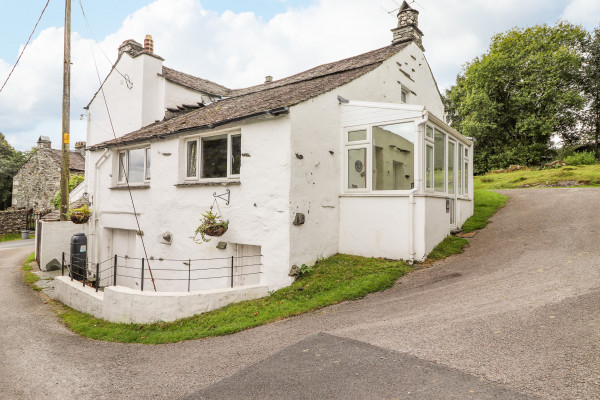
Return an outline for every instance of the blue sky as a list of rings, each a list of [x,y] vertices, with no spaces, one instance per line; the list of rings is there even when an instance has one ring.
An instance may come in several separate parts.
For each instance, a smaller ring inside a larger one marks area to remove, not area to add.
[[[118,45],[128,38],[143,42],[145,34],[153,34],[156,53],[165,59],[164,65],[235,88],[262,83],[267,74],[279,79],[321,64],[334,61],[385,46],[391,41],[390,29],[396,26],[395,14],[386,12],[398,7],[402,0],[103,0],[82,0],[94,33],[93,38],[84,25],[78,0],[72,0],[73,16],[71,123],[71,142],[85,140],[86,122],[78,117],[99,86],[92,55],[96,55],[102,80],[116,59]],[[420,12],[419,26],[424,33],[425,53],[441,91],[453,84],[463,65],[486,51],[491,36],[514,27],[523,27],[565,19],[591,30],[600,24],[600,0],[418,0],[413,6]],[[49,136],[56,148],[61,139],[62,61],[64,0],[52,0],[31,43],[7,86],[0,94],[0,129],[11,145],[20,150],[31,149],[40,135]],[[47,0],[5,1],[0,20],[0,84],[3,83]]]

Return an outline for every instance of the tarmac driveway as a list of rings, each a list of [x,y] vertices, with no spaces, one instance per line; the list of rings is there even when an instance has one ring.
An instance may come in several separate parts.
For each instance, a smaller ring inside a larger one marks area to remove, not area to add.
[[[359,301],[343,303],[312,313],[225,337],[156,346],[132,345],[98,342],[78,337],[60,324],[40,298],[21,283],[18,265],[31,249],[0,249],[0,398],[90,399],[153,398],[226,399],[241,398],[354,399],[600,399],[600,189],[591,188],[565,189],[531,189],[506,191],[511,200],[487,228],[478,233],[465,253],[404,276],[394,288]]]

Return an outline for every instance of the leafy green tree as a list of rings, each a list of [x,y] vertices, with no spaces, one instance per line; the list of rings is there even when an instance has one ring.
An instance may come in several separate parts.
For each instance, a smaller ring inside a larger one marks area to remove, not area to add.
[[[0,132],[0,209],[3,210],[10,206],[12,201],[12,181],[14,176],[18,170],[24,163],[28,157],[29,153],[17,151],[8,143],[4,135]]]
[[[585,139],[592,141],[594,143],[595,155],[596,159],[600,157],[600,150],[599,146],[600,138],[600,28],[598,26],[590,36],[585,55],[585,61],[583,69],[583,89],[587,102],[588,102],[583,116],[583,130],[585,135]]]
[[[70,180],[69,178],[68,189],[70,193],[75,187],[76,187],[84,180],[83,176],[76,175],[74,174],[70,174]],[[50,200],[50,205],[54,207],[54,209],[59,209],[60,207],[61,195],[61,190],[60,190],[56,192],[56,194]]]
[[[512,164],[531,165],[541,163],[551,152],[551,138],[557,133],[565,143],[576,143],[579,138],[578,123],[580,113],[585,103],[581,90],[581,72],[583,61],[583,52],[587,32],[578,26],[562,22],[553,26],[539,25],[524,29],[515,29],[493,36],[488,52],[466,64],[455,86],[446,91],[446,104],[451,125],[466,135],[475,138],[474,173],[483,173],[491,169],[502,168]]]

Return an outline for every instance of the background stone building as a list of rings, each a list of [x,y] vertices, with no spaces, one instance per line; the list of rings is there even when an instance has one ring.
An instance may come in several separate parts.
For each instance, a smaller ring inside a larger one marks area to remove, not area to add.
[[[28,209],[45,210],[50,208],[49,203],[50,200],[60,188],[60,183],[62,159],[62,154],[61,150],[52,149],[50,139],[45,136],[41,136],[38,141],[36,150],[26,163],[21,167],[13,179],[12,207],[19,209],[25,208]],[[85,159],[83,155],[85,148],[85,142],[78,142],[76,145],[76,151],[70,151],[70,173],[77,175],[84,176],[85,170]]]

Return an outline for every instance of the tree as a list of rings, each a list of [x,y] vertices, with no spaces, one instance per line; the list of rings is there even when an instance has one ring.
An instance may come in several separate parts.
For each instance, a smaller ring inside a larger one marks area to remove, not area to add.
[[[551,139],[556,133],[566,143],[573,143],[579,140],[578,121],[585,102],[581,90],[581,72],[585,42],[587,32],[580,27],[563,22],[553,26],[539,25],[524,29],[515,29],[493,36],[488,52],[466,64],[455,85],[446,91],[446,102],[451,125],[466,135],[475,139],[474,162],[474,173],[483,173],[493,169],[506,167],[511,164],[532,165],[541,163],[550,152]]]
[[[587,140],[591,140],[594,144],[595,154],[596,159],[600,157],[600,151],[599,147],[600,137],[600,27],[595,29],[592,35],[590,35],[589,41],[586,47],[585,60],[583,70],[583,89],[587,102],[586,108],[583,114],[583,132]]]
[[[0,210],[5,209],[11,205],[12,197],[12,182],[14,176],[27,159],[29,153],[25,153],[15,150],[7,141],[2,133],[0,133]]]

